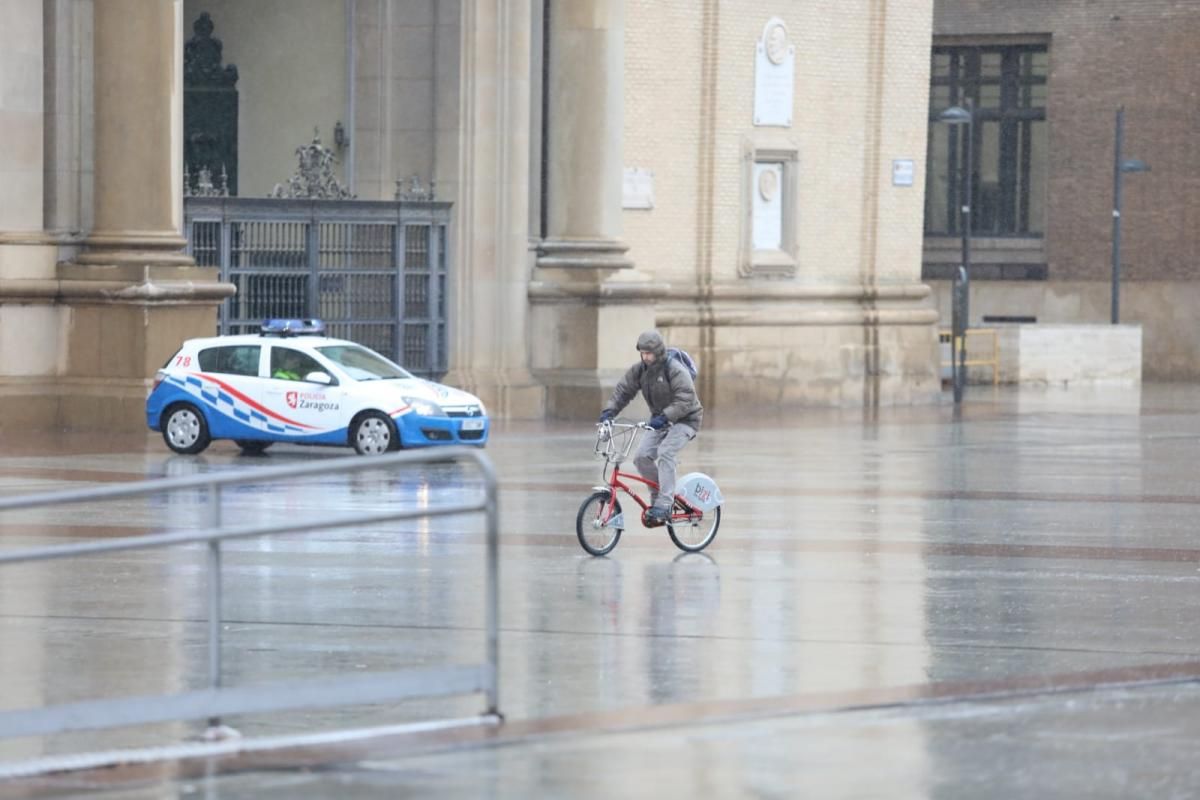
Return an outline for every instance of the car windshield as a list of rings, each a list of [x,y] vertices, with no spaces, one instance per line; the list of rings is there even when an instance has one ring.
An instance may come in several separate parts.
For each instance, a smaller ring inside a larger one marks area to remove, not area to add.
[[[349,377],[357,381],[396,379],[411,379],[412,375],[400,367],[367,348],[355,345],[330,345],[316,350],[343,369]]]

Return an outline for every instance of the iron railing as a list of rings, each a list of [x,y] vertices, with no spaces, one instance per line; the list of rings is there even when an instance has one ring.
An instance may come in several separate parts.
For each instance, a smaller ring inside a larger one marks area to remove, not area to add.
[[[204,489],[207,493],[207,527],[0,553],[0,566],[196,543],[207,543],[208,688],[172,694],[135,696],[82,701],[43,707],[0,711],[0,739],[193,719],[207,719],[210,731],[220,730],[223,715],[356,705],[409,698],[483,693],[487,704],[480,716],[467,721],[485,722],[498,720],[499,621],[497,480],[491,460],[474,448],[448,447],[431,450],[403,452],[368,458],[355,456],[316,463],[153,480],[118,486],[0,499],[0,512],[155,495],[189,489]],[[223,687],[221,670],[222,542],[227,540],[476,512],[486,513],[485,663],[434,667],[232,687]],[[474,462],[483,476],[483,498],[426,508],[384,509],[267,524],[226,525],[222,518],[221,498],[223,487],[300,478],[377,470],[451,460]]]
[[[371,347],[422,377],[437,378],[445,373],[447,354],[446,328],[449,203],[206,197],[184,198],[186,248],[200,266],[219,266],[221,279],[237,286],[237,293],[222,304],[219,315],[220,334],[256,332],[263,319],[273,317],[316,317],[324,320],[330,336],[349,339]]]

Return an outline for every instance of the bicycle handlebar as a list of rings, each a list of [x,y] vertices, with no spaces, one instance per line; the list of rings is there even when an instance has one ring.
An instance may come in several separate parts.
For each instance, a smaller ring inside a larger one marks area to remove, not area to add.
[[[619,422],[612,420],[596,423],[597,428],[606,427],[614,427],[628,429],[637,428],[645,430],[653,429],[645,422],[640,421],[635,423],[623,422]]]
[[[596,455],[602,457],[610,463],[620,463],[628,457],[634,442],[639,436],[641,431],[652,430],[649,425],[644,422],[627,422],[610,419],[596,423],[597,433],[597,440],[595,448]]]

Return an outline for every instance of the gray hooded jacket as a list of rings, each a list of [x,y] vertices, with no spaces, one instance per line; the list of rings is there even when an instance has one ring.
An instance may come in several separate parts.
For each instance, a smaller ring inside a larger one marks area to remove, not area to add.
[[[657,331],[648,331],[640,335],[637,342],[638,351],[655,353],[655,362],[648,366],[640,361],[629,369],[618,384],[604,410],[617,415],[640,390],[652,415],[663,415],[672,423],[683,423],[698,431],[701,427],[703,408],[698,399],[693,381],[687,369],[676,361],[667,359],[665,341]]]

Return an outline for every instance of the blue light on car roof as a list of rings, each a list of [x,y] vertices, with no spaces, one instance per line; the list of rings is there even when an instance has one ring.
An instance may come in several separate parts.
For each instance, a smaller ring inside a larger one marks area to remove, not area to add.
[[[325,331],[325,326],[322,320],[313,318],[303,318],[291,319],[284,318],[280,319],[265,319],[259,330],[262,334],[283,336],[298,335],[322,335]]]

